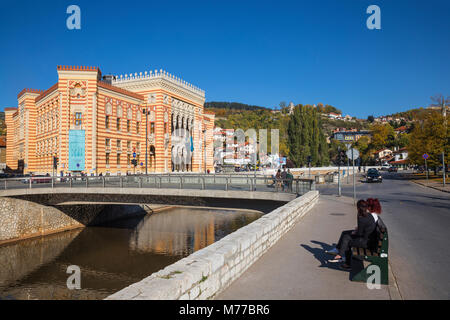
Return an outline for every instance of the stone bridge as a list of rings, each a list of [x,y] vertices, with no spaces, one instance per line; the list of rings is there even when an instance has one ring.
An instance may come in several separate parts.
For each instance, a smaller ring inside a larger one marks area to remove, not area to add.
[[[153,207],[168,206],[198,206],[205,207],[251,209],[267,213],[298,197],[297,191],[305,191],[314,185],[307,181],[294,181],[286,191],[271,186],[267,177],[221,177],[199,176],[190,176],[180,177],[110,177],[59,178],[43,177],[4,180],[4,188],[0,192],[0,244],[6,242],[97,224],[121,218],[145,214],[152,211]]]

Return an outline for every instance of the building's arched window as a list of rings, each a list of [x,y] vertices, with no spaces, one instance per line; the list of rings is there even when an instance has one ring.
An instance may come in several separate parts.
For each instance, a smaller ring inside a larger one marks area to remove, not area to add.
[[[155,146],[153,145],[150,146],[149,159],[149,166],[152,170],[153,171],[155,170],[156,162],[156,155]]]

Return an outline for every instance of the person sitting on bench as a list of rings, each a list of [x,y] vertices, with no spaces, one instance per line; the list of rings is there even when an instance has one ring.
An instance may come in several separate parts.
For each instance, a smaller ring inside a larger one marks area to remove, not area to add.
[[[342,262],[341,268],[345,270],[350,270],[351,268],[350,262],[351,262],[351,246],[360,247],[366,247],[370,236],[374,232],[376,225],[374,217],[369,212],[369,207],[367,201],[363,200],[359,200],[357,203],[357,209],[358,213],[357,218],[358,224],[356,230],[348,230],[342,232],[336,248],[326,252],[332,254],[336,254],[335,258],[328,261],[333,263]]]
[[[368,209],[369,211],[372,215],[376,223],[378,221],[379,217],[378,215],[380,215],[382,210],[381,211],[381,206],[379,200],[375,198],[368,198],[366,201],[368,205]]]
[[[386,227],[384,223],[379,215],[382,213],[381,205],[378,199],[374,198],[369,198],[366,200],[368,204],[368,209],[375,221],[376,225],[382,230],[386,230]],[[377,241],[376,237],[376,233],[375,231],[372,241],[376,242]]]

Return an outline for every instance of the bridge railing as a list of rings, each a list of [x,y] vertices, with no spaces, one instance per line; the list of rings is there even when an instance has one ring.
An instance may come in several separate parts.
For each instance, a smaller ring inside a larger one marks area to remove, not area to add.
[[[202,189],[203,190],[235,190],[269,192],[284,192],[302,194],[315,189],[315,183],[314,179],[297,178],[289,179],[275,179],[271,176],[258,175],[206,174],[163,174],[157,175],[153,175],[106,176],[34,177],[0,179],[0,189],[47,188],[152,188]]]

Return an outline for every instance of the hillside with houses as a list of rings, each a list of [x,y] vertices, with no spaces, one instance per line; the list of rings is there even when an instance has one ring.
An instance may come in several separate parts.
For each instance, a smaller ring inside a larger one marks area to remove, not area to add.
[[[225,103],[215,102],[210,104],[219,115],[216,119],[216,133],[218,140],[223,141],[224,133],[223,129],[235,129],[240,128],[245,131],[250,128],[263,129],[279,128],[280,132],[280,145],[279,154],[273,156],[289,160],[295,165],[297,159],[291,159],[290,154],[291,144],[287,128],[295,113],[296,108],[311,109],[317,114],[320,131],[324,135],[327,145],[327,151],[328,157],[323,164],[337,164],[337,157],[339,150],[346,150],[348,145],[358,149],[361,156],[358,160],[358,165],[376,165],[393,166],[399,168],[405,168],[412,165],[418,165],[422,163],[418,157],[418,152],[434,153],[425,147],[419,147],[419,150],[414,151],[414,158],[410,158],[409,148],[417,149],[417,136],[420,131],[417,127],[417,123],[429,122],[441,115],[441,109],[432,107],[415,109],[393,114],[375,117],[370,115],[367,119],[360,119],[349,114],[345,114],[340,110],[330,105],[317,104],[309,105],[297,105],[292,102],[288,104],[282,102],[279,106],[268,108],[236,104],[240,108],[234,109],[232,104],[226,103],[226,108],[221,108],[221,104]],[[430,133],[429,139],[441,139],[436,134]],[[444,138],[448,137],[448,133],[444,133]],[[297,160],[297,164],[305,165]],[[231,134],[227,131],[227,135]]]

